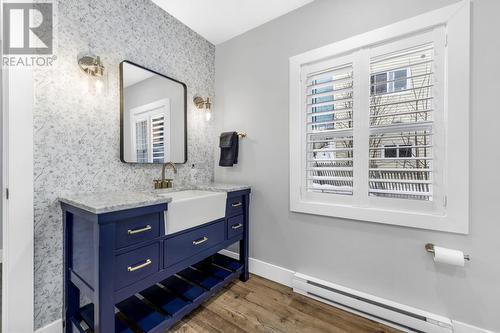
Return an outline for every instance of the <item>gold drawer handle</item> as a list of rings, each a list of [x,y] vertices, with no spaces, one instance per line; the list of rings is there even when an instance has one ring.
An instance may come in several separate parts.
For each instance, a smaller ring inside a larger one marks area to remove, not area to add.
[[[152,229],[151,225],[148,225],[143,228],[139,229],[131,230],[130,228],[127,233],[129,234],[127,235],[132,235],[142,233],[148,231]]]
[[[240,228],[244,225],[240,223],[239,224],[233,225],[232,224],[232,229],[235,230]]]
[[[240,202],[236,203],[234,203],[233,202],[232,207],[238,207],[242,206],[242,203]]]
[[[127,270],[129,271],[127,272],[133,272],[137,270],[141,269],[148,266],[153,263],[152,262],[151,259],[147,259],[145,262],[139,265],[135,266],[128,266]]]
[[[203,239],[196,240],[191,243],[194,245],[199,245],[207,241],[208,241],[208,237],[204,236],[206,237],[201,238]]]

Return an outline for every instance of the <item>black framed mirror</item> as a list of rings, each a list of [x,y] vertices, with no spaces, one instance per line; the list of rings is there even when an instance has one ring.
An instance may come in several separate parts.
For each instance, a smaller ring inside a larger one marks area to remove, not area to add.
[[[187,89],[186,84],[129,61],[120,62],[120,100],[121,144],[120,155],[121,161],[125,163],[152,164],[162,164],[166,162],[181,163],[186,163],[187,159]]]

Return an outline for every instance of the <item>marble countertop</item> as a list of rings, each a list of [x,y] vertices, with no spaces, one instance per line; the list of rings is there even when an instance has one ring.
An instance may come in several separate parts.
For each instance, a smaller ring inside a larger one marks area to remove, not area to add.
[[[138,191],[117,191],[86,193],[76,193],[59,198],[60,202],[76,207],[95,214],[102,214],[122,210],[143,207],[158,204],[169,203],[172,199],[164,194],[166,193],[187,190],[202,190],[220,192],[229,192],[250,189],[249,185],[237,185],[217,183],[209,183],[207,184],[183,185],[169,189]]]
[[[225,183],[208,183],[204,184],[199,184],[174,186],[174,188],[169,189],[151,190],[150,193],[162,193],[175,192],[187,190],[199,190],[219,192],[230,192],[242,190],[250,189],[250,185],[223,184]]]

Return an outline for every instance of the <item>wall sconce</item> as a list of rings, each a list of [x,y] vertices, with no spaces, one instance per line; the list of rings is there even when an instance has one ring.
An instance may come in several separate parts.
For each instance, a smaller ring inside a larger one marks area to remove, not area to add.
[[[197,96],[196,95],[193,99],[193,101],[196,107],[201,110],[205,109],[205,116],[207,121],[209,121],[211,118],[211,107],[212,103],[210,101],[209,97],[208,97],[205,99],[201,97]]]
[[[105,68],[99,56],[95,56],[95,55],[89,52],[87,52],[78,54],[77,61],[79,66],[82,71],[88,76],[89,80],[88,84],[90,89],[88,90],[95,90],[96,93],[99,94],[103,92],[104,88],[106,88],[106,75]]]

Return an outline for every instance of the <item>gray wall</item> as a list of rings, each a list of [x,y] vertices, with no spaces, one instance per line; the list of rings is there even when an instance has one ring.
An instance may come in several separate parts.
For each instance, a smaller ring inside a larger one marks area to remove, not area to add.
[[[152,188],[152,180],[160,176],[160,166],[136,166],[121,163],[119,157],[119,63],[123,60],[128,60],[187,83],[189,102],[194,94],[214,97],[214,46],[156,6],[149,0],[93,0],[89,15],[88,1],[60,0],[56,2],[56,60],[52,68],[37,68],[35,76],[34,144],[35,216],[35,326],[40,327],[62,317],[62,233],[61,214],[57,200],[59,196],[72,192]],[[191,163],[195,163],[198,170],[195,174],[198,181],[210,181],[213,177],[213,155],[216,137],[212,123],[205,121],[203,113],[193,110],[188,103],[188,164],[180,168],[176,178],[176,184],[189,181],[191,177]],[[77,53],[88,50],[88,42],[96,54],[100,55],[109,73],[109,86],[107,94],[100,96],[85,95],[83,87],[86,79],[76,64]]]
[[[215,177],[217,181],[250,183],[253,187],[251,211],[250,253],[252,257],[303,273],[488,329],[500,330],[499,304],[500,294],[500,225],[496,208],[499,202],[500,174],[498,170],[500,155],[493,147],[500,120],[498,109],[500,40],[497,35],[500,30],[500,0],[474,0],[472,8],[471,156],[470,193],[471,219],[470,234],[465,236],[356,221],[293,213],[289,212],[288,111],[288,57],[434,9],[450,4],[455,0],[355,0],[345,1],[317,0],[310,4],[216,47],[216,113],[220,130],[245,130],[249,136],[241,141],[240,164],[234,168],[216,168]],[[463,250],[473,257],[464,269],[435,265],[423,247],[426,242]]]

